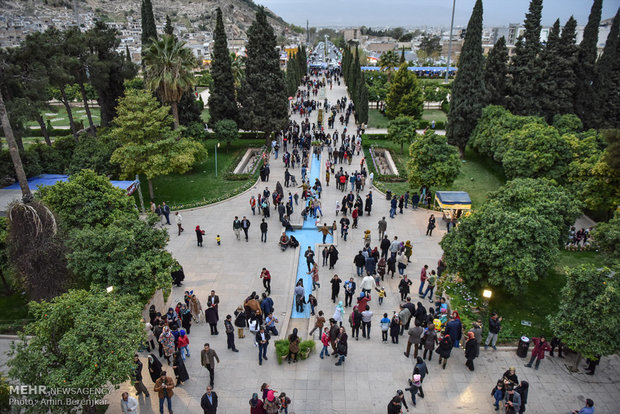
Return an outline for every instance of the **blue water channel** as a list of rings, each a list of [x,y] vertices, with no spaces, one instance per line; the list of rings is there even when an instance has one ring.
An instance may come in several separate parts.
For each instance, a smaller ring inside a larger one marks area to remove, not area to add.
[[[306,259],[304,255],[309,245],[314,250],[315,256],[315,262],[322,263],[321,251],[317,251],[315,245],[322,242],[322,235],[315,224],[316,218],[312,217],[308,214],[301,229],[286,232],[288,236],[293,235],[297,239],[300,244],[297,275],[296,275],[294,287],[299,279],[303,280],[306,301],[312,292],[312,277],[308,273]],[[314,155],[311,155],[311,163],[308,180],[310,185],[314,185],[315,179],[320,178],[320,174],[322,158],[322,154],[318,160]],[[297,312],[294,299],[293,301],[291,318],[310,318],[310,304],[305,304],[303,312]],[[319,273],[319,283],[326,283],[330,280]],[[331,234],[326,237],[326,243],[333,243],[333,237]],[[326,206],[322,205],[322,211]],[[293,290],[289,294],[294,295]]]

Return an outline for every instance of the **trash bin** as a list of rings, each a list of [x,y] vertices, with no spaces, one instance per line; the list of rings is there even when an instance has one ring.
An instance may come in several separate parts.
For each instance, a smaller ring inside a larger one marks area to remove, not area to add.
[[[530,340],[527,336],[522,336],[519,341],[517,351],[517,355],[522,358],[524,358],[527,356],[530,344]]]
[[[391,190],[387,190],[386,193],[386,200],[391,200],[392,198],[392,194]]]

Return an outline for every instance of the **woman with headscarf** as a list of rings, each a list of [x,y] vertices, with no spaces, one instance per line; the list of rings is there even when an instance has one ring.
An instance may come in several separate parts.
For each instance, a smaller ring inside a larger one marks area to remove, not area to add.
[[[162,333],[160,336],[159,341],[162,345],[164,353],[164,357],[167,361],[169,365],[172,365],[170,358],[173,354],[175,349],[175,340],[168,326],[164,326]]]
[[[421,384],[423,383],[425,377],[428,373],[429,372],[426,364],[423,358],[419,356],[418,356],[416,360],[416,364],[414,368],[413,375],[417,374],[421,375]],[[424,398],[424,393],[422,387],[422,385],[420,385],[419,390],[418,392],[421,398]]]
[[[445,369],[448,360],[450,356],[453,345],[452,339],[449,334],[445,334],[440,341],[438,346],[435,352],[439,354],[439,364],[442,365],[442,368]],[[441,363],[443,359],[443,364]]]
[[[329,269],[333,269],[338,259],[338,255],[339,253],[337,249],[336,249],[334,245],[331,245],[329,249]]]
[[[177,386],[181,385],[189,379],[189,375],[186,369],[181,353],[177,351],[178,352],[174,352],[174,361],[173,368],[177,381]]]
[[[250,409],[250,414],[265,414],[265,411],[263,407],[263,401],[259,398],[257,393],[253,393],[252,397],[249,401]]]
[[[398,339],[400,332],[400,321],[397,313],[392,318],[389,328],[390,330],[390,335],[393,344],[398,344]]]
[[[294,327],[292,334],[288,336],[289,344],[289,351],[288,355],[287,360],[290,365],[291,361],[291,357],[296,364],[299,351],[299,345],[301,340],[298,335],[298,329]]]
[[[152,353],[148,355],[148,368],[149,374],[154,384],[161,376],[162,369],[162,365],[161,363],[156,356]]]
[[[192,315],[189,309],[184,305],[182,305],[180,310],[181,326],[184,328],[188,335],[190,334],[191,327]]]
[[[334,320],[339,323],[340,326],[342,326],[343,317],[344,315],[344,311],[343,302],[339,301],[335,309],[335,311],[333,317]]]
[[[342,365],[344,362],[348,352],[348,337],[346,333],[345,328],[341,326],[340,328],[340,332],[336,341],[336,347],[338,355],[338,362],[334,365],[338,366]]]
[[[416,323],[419,323],[421,327],[422,326],[427,326],[427,313],[426,309],[420,301],[419,301],[416,308],[415,315],[414,315]]]
[[[191,294],[189,302],[189,305],[190,311],[196,323],[200,323],[203,318],[203,310],[201,304],[199,300],[195,294]]]
[[[343,281],[337,276],[339,275],[335,274],[330,282],[332,286],[332,301],[335,303],[339,293],[340,289],[340,285]]]
[[[407,240],[404,246],[404,255],[407,257],[408,263],[411,263],[410,258],[412,255],[412,246],[410,240]]]
[[[470,371],[474,371],[474,366],[473,361],[478,355],[477,348],[478,350],[477,342],[475,338],[475,334],[472,332],[468,332],[468,339],[465,345],[465,356],[467,360],[466,365]]]
[[[202,247],[204,231],[200,229],[200,227],[198,224],[195,229],[195,231],[197,239],[197,245],[198,247]]]
[[[275,396],[275,394],[273,390],[269,390],[263,406],[267,414],[277,414],[279,411],[279,401]]]

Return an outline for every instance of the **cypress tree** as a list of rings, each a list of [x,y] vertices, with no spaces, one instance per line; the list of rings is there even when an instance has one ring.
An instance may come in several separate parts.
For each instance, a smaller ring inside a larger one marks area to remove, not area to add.
[[[493,48],[488,54],[485,66],[484,83],[487,93],[487,103],[491,105],[499,105],[504,106],[506,101],[506,88],[507,72],[508,52],[505,39],[503,36],[498,39]]]
[[[142,0],[141,9],[141,17],[142,33],[141,37],[142,49],[144,52],[149,44],[150,45],[152,39],[157,39],[157,34],[154,16],[152,6],[151,0]]]
[[[173,27],[171,23],[171,20],[169,16],[170,15],[166,15],[166,22],[164,30],[165,34],[169,35],[173,35],[174,28]]]
[[[620,128],[620,95],[618,92],[620,89],[620,39],[619,35],[620,15],[620,8],[613,21],[605,46],[603,53],[596,64],[597,79],[594,86],[596,93],[597,103],[595,107],[597,117],[596,118],[597,125],[606,128]]]
[[[463,155],[467,143],[474,128],[481,114],[486,94],[484,84],[483,64],[484,60],[482,48],[482,27],[483,9],[481,0],[477,0],[473,9],[466,31],[464,42],[459,60],[459,68],[452,87],[452,95],[446,133],[448,142],[458,147],[461,155]]]
[[[218,6],[216,13],[216,26],[214,34],[214,42],[211,71],[213,82],[209,97],[210,121],[212,125],[219,121],[228,119],[238,122],[238,109],[235,97],[235,89],[230,56],[227,46],[227,40],[221,10]]]
[[[362,86],[359,93],[358,103],[355,104],[355,115],[357,124],[366,123],[368,122],[368,91],[365,80],[365,77],[362,73],[361,78],[361,84]]]
[[[271,133],[284,127],[288,120],[288,103],[285,84],[280,65],[279,54],[276,48],[276,38],[273,28],[268,22],[264,7],[259,6],[256,13],[256,19],[248,30],[248,36],[245,83],[242,88],[241,99],[242,106],[243,124],[254,130],[262,130],[265,134],[266,143],[270,142]]]
[[[558,85],[558,80],[554,73],[557,69],[561,59],[560,52],[560,22],[558,18],[554,23],[550,32],[545,46],[540,55],[540,61],[543,68],[543,76],[540,84],[541,112],[548,122],[551,122],[555,114],[559,113],[560,103],[557,98],[556,89]]]
[[[557,98],[560,103],[559,108],[561,114],[574,113],[575,110],[572,99],[573,90],[577,82],[575,71],[575,65],[577,60],[576,29],[577,23],[575,19],[571,16],[563,27],[559,43],[559,49],[560,59],[554,75],[558,78],[556,93]]]
[[[131,57],[131,55],[127,44],[126,43],[125,53],[125,57],[127,61],[127,62],[131,63],[132,62]]]
[[[424,96],[422,89],[416,75],[408,70],[406,63],[402,63],[392,80],[386,100],[386,114],[390,121],[402,115],[411,117],[417,119],[421,118],[423,112]]]
[[[538,89],[537,85],[542,75],[538,58],[538,54],[540,50],[541,17],[542,11],[542,0],[531,0],[528,12],[524,21],[525,31],[522,41],[521,47],[515,49],[515,55],[509,69],[509,92],[507,100],[509,108],[514,114],[527,115],[538,114],[539,110]]]
[[[575,71],[577,81],[574,92],[574,103],[575,113],[583,122],[586,128],[595,127],[594,122],[593,109],[596,104],[593,83],[596,78],[595,69],[595,64],[597,56],[597,46],[599,27],[601,18],[602,0],[594,0],[589,17],[588,22],[584,30],[583,39],[578,48],[577,61]]]
[[[405,57],[405,49],[403,45],[401,52],[400,61],[399,63],[401,64],[406,62]]]

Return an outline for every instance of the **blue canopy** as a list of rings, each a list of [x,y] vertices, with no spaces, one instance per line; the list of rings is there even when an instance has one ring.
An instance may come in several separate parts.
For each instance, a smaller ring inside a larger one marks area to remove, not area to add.
[[[408,67],[408,71],[416,71],[437,72],[445,72],[446,68],[444,65],[439,67]],[[379,71],[382,69],[378,66],[362,66],[361,69],[363,71]],[[450,72],[454,72],[458,70],[458,68],[450,66]],[[398,70],[398,66],[393,69]]]
[[[64,182],[68,181],[69,177],[68,175],[54,174],[41,174],[41,175],[28,179],[29,187],[34,190],[38,190],[39,188],[56,184],[58,182]],[[110,181],[114,186],[127,191],[128,195],[132,194],[136,189],[138,182],[136,181]],[[8,190],[19,190],[20,188],[19,183],[15,182],[13,185],[2,188]]]
[[[437,191],[435,194],[437,199],[443,204],[446,205],[471,204],[471,199],[467,192],[461,191]]]

